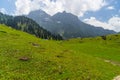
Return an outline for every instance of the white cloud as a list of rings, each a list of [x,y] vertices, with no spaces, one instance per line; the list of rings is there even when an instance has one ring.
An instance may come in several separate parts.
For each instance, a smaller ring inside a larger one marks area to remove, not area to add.
[[[85,12],[90,11],[95,11],[100,10],[103,6],[107,5],[106,4],[105,0],[73,0],[69,1],[69,5],[68,2],[68,0],[64,0],[66,1],[65,10],[69,12],[71,12],[76,15],[81,16],[83,16]]]
[[[60,12],[64,11],[63,4],[59,1],[56,2],[52,1],[52,2],[49,0],[17,0],[15,3],[16,7],[16,11],[15,14],[18,15],[29,14],[29,12],[36,10],[41,9],[48,13],[49,14],[53,15],[54,14],[58,12]]]
[[[16,7],[16,11],[15,14],[17,15],[28,14],[31,10],[31,1],[29,0],[17,0],[15,3]]]
[[[115,9],[114,6],[108,6],[107,9],[110,10],[114,10]]]
[[[120,31],[120,17],[111,17],[113,18],[109,19],[108,23],[112,26],[114,26],[114,30],[116,31]]]
[[[41,1],[43,2],[43,4],[47,5],[41,8],[41,9],[48,13],[48,14],[53,15],[58,12],[63,12],[64,11],[64,7],[61,1],[51,2],[50,0]]]
[[[4,8],[0,8],[0,12],[2,12],[4,14],[8,13],[7,12]]]
[[[27,14],[31,11],[39,9],[41,9],[47,12],[48,14],[53,15],[58,12],[61,12],[65,10],[66,11],[74,14],[78,16],[83,16],[85,12],[90,11],[95,11],[99,10],[104,6],[107,4],[105,0],[69,0],[71,1],[65,0],[56,0],[56,3],[55,1],[47,0],[16,0],[15,4],[16,6],[16,14],[19,15],[23,14]]]
[[[119,32],[120,30],[120,17],[119,17],[116,16],[111,18],[107,21],[109,22],[102,22],[98,20],[94,17],[92,17],[89,19],[84,19],[84,22],[89,24],[92,25],[96,26],[97,27],[103,27],[105,29],[113,30]]]

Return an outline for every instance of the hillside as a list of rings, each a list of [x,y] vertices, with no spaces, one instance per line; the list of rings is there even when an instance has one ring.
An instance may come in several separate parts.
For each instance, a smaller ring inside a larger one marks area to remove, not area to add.
[[[1,63],[0,70],[0,80],[111,80],[115,77],[119,75],[120,75],[120,57],[119,53],[120,51],[120,35],[110,35],[106,37],[105,36],[94,38],[86,38],[82,39],[82,38],[66,40],[62,41],[46,40],[37,38],[27,33],[15,30],[10,27],[4,25],[0,25],[0,65]]]
[[[91,25],[89,25],[85,23],[84,23],[78,19],[78,17],[70,13],[65,12],[65,11],[61,13],[58,13],[52,16],[48,15],[48,14],[41,10],[36,10],[38,11],[33,11],[29,13],[30,14],[26,16],[34,20],[40,25],[41,25],[46,29],[52,33],[59,34],[64,38],[67,39],[72,38],[83,37],[81,38],[86,37],[92,37],[105,35],[110,34],[112,34],[117,33],[112,30],[106,30],[100,27],[96,27]]]
[[[13,28],[18,29],[16,30],[20,30],[26,32],[27,32],[41,38],[47,39],[51,39],[60,40],[63,38],[59,35],[55,35],[51,34],[51,33],[40,26],[34,21],[33,20],[28,18],[24,16],[15,16],[15,17],[7,15],[0,13],[0,23],[3,24],[10,26]]]

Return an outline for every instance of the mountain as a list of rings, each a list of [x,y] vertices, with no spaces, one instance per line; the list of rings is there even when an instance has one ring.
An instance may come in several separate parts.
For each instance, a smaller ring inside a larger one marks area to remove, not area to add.
[[[41,10],[36,10],[38,11],[33,11],[29,13],[30,14],[26,16],[34,20],[35,21],[44,28],[53,33],[54,35],[54,31],[55,32],[58,25],[53,19],[52,21],[52,17],[48,14],[45,12]]]
[[[59,40],[57,39],[61,40],[63,38],[59,35],[54,35],[50,33],[50,32],[42,28],[41,26],[31,19],[24,16],[15,16],[15,17],[7,15],[0,13],[0,23],[3,24],[10,26],[13,28],[17,29],[18,30],[24,31],[37,36],[38,37],[46,39],[54,39]]]
[[[78,19],[78,17],[70,13],[66,13],[65,11],[61,13],[58,13],[52,16],[48,15],[48,14],[41,10],[39,10],[31,12],[29,15],[26,16],[34,20],[40,25],[41,25],[46,29],[52,33],[59,34],[64,38],[69,38],[84,37],[92,37],[105,35],[110,34],[112,34],[117,33],[111,30],[106,30],[100,27],[95,27],[91,25],[84,23]]]

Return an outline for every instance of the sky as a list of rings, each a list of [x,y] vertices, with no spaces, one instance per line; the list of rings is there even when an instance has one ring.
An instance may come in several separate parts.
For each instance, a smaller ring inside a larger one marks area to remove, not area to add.
[[[117,32],[120,32],[120,0],[1,0],[0,5],[0,12],[11,15],[26,15],[33,11],[41,9],[43,10],[47,13],[51,15],[51,16],[57,13],[57,12],[61,12],[65,11],[69,13],[71,13],[79,17],[80,20],[88,24],[93,25],[97,27],[101,27],[105,29],[113,30]]]

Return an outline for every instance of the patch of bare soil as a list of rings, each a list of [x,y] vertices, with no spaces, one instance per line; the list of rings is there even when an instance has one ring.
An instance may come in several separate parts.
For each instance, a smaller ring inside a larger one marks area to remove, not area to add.
[[[104,60],[104,62],[110,63],[115,66],[120,66],[120,62],[118,62],[110,60]]]
[[[120,76],[118,76],[113,79],[114,80],[120,80]]]

